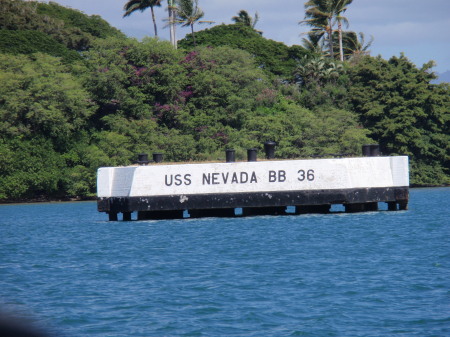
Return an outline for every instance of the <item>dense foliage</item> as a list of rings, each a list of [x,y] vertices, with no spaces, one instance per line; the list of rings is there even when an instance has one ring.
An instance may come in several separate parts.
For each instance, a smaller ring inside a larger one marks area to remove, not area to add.
[[[393,57],[388,61],[379,58],[364,58],[361,62],[350,69],[353,81],[350,91],[351,104],[360,115],[363,125],[371,131],[371,136],[381,144],[381,149],[384,153],[409,155],[412,161],[412,181],[417,184],[433,184],[437,181],[448,182],[450,150],[450,89],[448,83],[437,85],[429,83],[436,77],[428,71],[433,63],[426,64],[422,69],[418,69],[403,55],[399,57]]]
[[[23,5],[25,15],[52,15],[52,20],[66,20],[54,36],[64,35],[70,40],[76,39],[64,29],[84,32],[90,36],[89,43],[80,54],[77,45],[63,43],[44,30],[20,23],[21,16],[1,26],[0,40],[25,39],[24,48],[1,49],[0,57],[0,200],[21,200],[39,197],[83,197],[95,195],[95,177],[98,166],[131,165],[139,153],[163,152],[166,161],[223,160],[225,148],[235,148],[238,159],[244,159],[247,148],[254,147],[262,150],[262,143],[269,140],[277,141],[277,157],[293,158],[344,153],[359,156],[362,144],[378,141],[385,154],[409,154],[412,160],[412,182],[419,184],[449,184],[449,88],[447,84],[435,85],[429,84],[433,77],[428,68],[418,69],[403,56],[386,60],[364,56],[349,65],[306,53],[301,47],[295,48],[265,39],[251,28],[240,24],[216,27],[196,34],[198,48],[189,44],[190,36],[179,44],[185,47],[176,51],[170,43],[147,38],[141,42],[126,38],[101,24],[91,27],[87,16],[53,4],[40,4],[9,0],[0,0],[1,5]]]
[[[80,51],[88,49],[95,38],[105,38],[110,36],[125,37],[121,32],[111,26],[105,21],[98,16],[88,16],[78,11],[66,8],[53,2],[48,3],[30,2],[19,0],[0,0],[0,30],[25,31],[37,31],[43,33],[55,41],[64,45],[68,48]],[[9,41],[10,45],[14,48],[24,41]],[[1,52],[7,52],[7,49],[3,47]],[[33,41],[27,41],[32,45]],[[36,47],[30,46],[31,50]]]
[[[53,56],[60,57],[66,62],[72,62],[77,60],[81,60],[81,56],[76,51],[69,49],[64,45],[44,33],[39,31],[21,30],[0,30],[0,52],[14,54],[31,54],[39,52],[45,53]]]
[[[302,57],[309,54],[307,50],[300,46],[296,45],[289,47],[282,43],[264,38],[261,33],[246,25],[238,23],[238,24],[227,25],[223,24],[195,33],[196,44],[199,45],[215,47],[220,46],[229,46],[238,49],[245,50],[254,56],[256,64],[261,68],[274,75],[279,76],[283,79],[290,80],[297,64]],[[188,34],[185,38],[179,41],[178,46],[189,50],[193,48],[194,44],[192,34]]]

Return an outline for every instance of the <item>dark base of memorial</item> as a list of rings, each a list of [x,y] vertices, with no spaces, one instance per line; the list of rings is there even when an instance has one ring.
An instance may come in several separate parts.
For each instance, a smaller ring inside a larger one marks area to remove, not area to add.
[[[110,220],[114,221],[119,219],[117,214],[122,213],[123,221],[131,220],[130,213],[137,212],[137,220],[181,219],[185,218],[251,216],[264,215],[287,215],[292,214],[331,213],[331,205],[343,205],[346,213],[378,211],[378,203],[386,203],[388,211],[407,210],[409,191],[408,187],[397,187],[395,188],[376,188],[337,190],[300,191],[290,191],[263,193],[214,194],[174,196],[146,197],[124,197],[98,198],[98,211],[108,213]],[[295,207],[294,211],[288,212],[288,206]],[[242,208],[242,213],[236,212],[237,208]]]

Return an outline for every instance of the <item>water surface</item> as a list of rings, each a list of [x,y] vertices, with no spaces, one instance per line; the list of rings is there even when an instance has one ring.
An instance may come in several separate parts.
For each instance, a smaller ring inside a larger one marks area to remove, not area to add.
[[[411,189],[410,210],[393,212],[385,211],[372,213],[239,218],[221,219],[216,218],[152,221],[108,222],[105,214],[96,212],[96,202],[0,205],[0,309],[35,318],[49,331],[68,336],[354,336],[450,336],[450,188]]]

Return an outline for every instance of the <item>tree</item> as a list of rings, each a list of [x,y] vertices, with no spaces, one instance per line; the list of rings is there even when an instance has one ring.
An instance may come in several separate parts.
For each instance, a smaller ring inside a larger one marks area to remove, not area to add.
[[[352,84],[349,91],[349,97],[354,110],[360,115],[360,120],[371,132],[371,137],[380,143],[381,151],[386,154],[404,154],[411,156],[411,184],[432,184],[449,182],[449,170],[448,159],[450,155],[450,121],[448,112],[450,108],[450,88],[448,84],[436,85],[430,83],[435,77],[430,70],[434,62],[429,62],[419,69],[403,55],[399,57],[392,57],[388,62],[380,57],[375,58],[367,56],[361,58],[360,62],[349,68],[350,77]]]
[[[147,117],[155,104],[164,105],[176,97],[183,85],[183,77],[182,66],[178,64],[181,58],[180,52],[176,50],[166,41],[159,41],[153,38],[144,38],[142,42],[131,40],[107,39],[98,41],[85,55],[92,70],[87,76],[85,86],[98,104],[98,109],[94,117],[99,128],[104,127],[105,117],[117,114],[135,119]]]
[[[82,59],[81,55],[74,50],[71,50],[61,43],[58,42],[50,36],[40,31],[24,30],[10,30],[0,29],[0,52],[10,54],[31,54],[39,52],[51,55],[57,57],[61,57],[64,62],[67,63],[78,61]]]
[[[336,0],[338,1],[334,1],[335,5],[333,8],[334,15],[338,25],[339,43],[340,59],[342,63],[344,59],[342,32],[342,23],[344,23],[347,27],[348,25],[348,21],[346,17],[342,16],[342,12],[343,13],[347,10],[347,6],[352,3],[353,0]]]
[[[258,22],[259,18],[257,11],[255,14],[255,17],[253,18],[249,15],[247,11],[243,10],[241,10],[238,12],[238,16],[236,16],[232,17],[232,19],[235,23],[239,23],[245,25],[254,29],[257,22]]]
[[[35,135],[29,139],[23,139],[19,137],[9,138],[0,136],[0,200],[18,200],[38,198],[57,194],[59,185],[64,177],[64,161],[60,154],[54,150],[52,142],[47,137]]]
[[[265,38],[252,28],[245,25],[237,24],[230,24],[228,25],[222,24],[197,32],[196,35],[196,41],[197,45],[210,46],[214,47],[221,46],[227,46],[246,51],[253,55],[256,65],[272,76],[281,77],[282,81],[293,82],[292,74],[296,67],[298,62],[304,55],[309,53],[306,49],[298,45],[294,45],[289,47],[280,42]],[[194,48],[192,36],[189,33],[185,38],[179,41],[180,47],[190,50]]]
[[[317,56],[309,57],[305,56],[299,63],[295,73],[297,82],[300,88],[301,94],[300,102],[306,107],[312,109],[316,109],[322,106],[347,108],[347,92],[348,82],[344,66],[339,61],[330,59],[323,56]]]
[[[142,12],[146,10],[148,8],[150,8],[154,27],[155,37],[157,37],[158,36],[157,31],[157,27],[154,12],[154,7],[157,6],[161,6],[161,0],[130,0],[125,4],[124,8],[125,12],[123,16],[124,17],[126,17],[130,15],[134,12],[138,10]]]
[[[302,63],[298,67],[296,71],[296,75],[298,75],[300,79],[301,84],[306,85],[323,86],[324,84],[337,79],[344,72],[342,64],[337,64],[336,61],[327,61],[323,56],[308,58],[308,56],[305,56]]]
[[[358,33],[358,34],[352,31],[346,31],[342,33],[342,41],[344,56],[344,60],[348,60],[352,62],[356,62],[360,60],[364,56],[370,55],[369,49],[371,46],[374,39],[371,37],[367,42],[365,36],[362,32]],[[339,35],[337,31],[333,33],[333,38],[334,48],[339,48]]]
[[[332,39],[333,23],[333,15],[330,0],[310,0],[305,3],[305,19],[299,22],[301,24],[306,24],[312,27],[312,30],[308,34],[318,35],[321,39],[326,33],[328,44],[329,52],[329,56],[333,58],[334,54]]]
[[[342,42],[342,23],[347,24],[348,26],[348,21],[342,14],[347,10],[347,6],[352,3],[353,0],[310,0],[305,3],[305,19],[299,23],[302,24],[306,24],[312,27],[311,33],[321,37],[326,34],[330,57],[334,59],[333,36],[334,27],[337,22],[338,27],[340,59],[343,61],[344,57]]]
[[[369,49],[373,42],[374,39],[372,35],[370,39],[367,43],[366,41],[364,33],[360,32],[357,36],[355,32],[345,32],[343,39],[345,47],[344,48],[345,51],[344,54],[347,58],[354,60],[359,60],[362,56],[370,55]]]
[[[177,49],[176,31],[175,26],[175,19],[176,7],[174,1],[176,0],[168,0],[169,25],[170,29],[170,41],[174,48]]]
[[[303,47],[312,53],[321,55],[325,54],[324,49],[323,42],[320,35],[316,34],[313,32],[309,32],[307,38],[302,38],[302,43]]]
[[[47,41],[42,41],[42,48],[31,48],[34,50],[39,49],[44,52],[57,42],[62,44],[69,48],[80,52],[89,49],[93,41],[97,38],[105,38],[109,36],[113,36],[125,38],[125,35],[118,30],[112,27],[104,20],[97,16],[87,16],[79,11],[63,7],[53,2],[48,3],[4,0],[0,0],[0,30],[11,31],[15,31],[23,37],[27,35],[33,39],[26,31],[41,32],[47,36]],[[21,43],[18,41],[11,41],[14,47]],[[50,39],[54,39],[56,41],[51,43]],[[48,43],[49,47],[45,47]]]
[[[176,14],[176,22],[184,27],[190,26],[193,39],[194,45],[196,45],[195,39],[194,28],[193,27],[196,22],[201,23],[214,23],[211,21],[199,21],[204,15],[204,13],[198,5],[198,0],[176,0],[177,5]]]
[[[92,115],[94,106],[89,100],[90,95],[82,86],[79,79],[70,73],[69,67],[62,64],[59,58],[37,53],[30,56],[19,55],[15,56],[0,54],[0,81],[2,85],[0,89],[0,134],[12,137],[25,137],[42,136],[52,140],[56,148],[63,149],[68,146],[72,137],[86,126],[88,118]]]

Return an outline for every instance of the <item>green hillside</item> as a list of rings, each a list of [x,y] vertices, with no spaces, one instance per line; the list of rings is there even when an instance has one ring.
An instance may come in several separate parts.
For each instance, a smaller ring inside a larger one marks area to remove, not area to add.
[[[301,46],[296,45],[289,47],[282,43],[264,38],[262,34],[247,26],[240,24],[236,24],[228,25],[222,24],[200,31],[195,34],[196,44],[199,45],[216,47],[221,46],[229,46],[233,48],[244,50],[248,52],[255,57],[255,62],[263,69],[275,75],[285,78],[292,78],[295,69],[299,61],[305,56],[311,53]],[[179,46],[188,50],[194,47],[192,34],[188,34],[186,37],[178,42]]]
[[[197,46],[193,47],[188,34],[176,51],[169,42],[146,38],[141,42],[128,38],[97,16],[88,16],[78,11],[57,5],[15,0],[0,0],[0,169],[0,201],[86,197],[95,196],[96,169],[102,166],[129,165],[135,161],[138,153],[163,152],[165,161],[224,160],[225,149],[234,147],[238,159],[244,159],[248,148],[262,149],[263,141],[276,141],[278,158],[303,158],[343,153],[360,156],[362,144],[378,142],[384,154],[408,154],[411,161],[411,182],[416,185],[449,185],[450,132],[449,127],[450,89],[448,84],[430,84],[435,77],[430,71],[431,63],[419,69],[403,55],[386,60],[363,55],[340,62],[324,55],[308,52],[300,46],[288,47],[281,43],[266,39],[251,28],[238,25],[222,25],[196,33]]]
[[[29,33],[22,33],[18,34],[19,40],[15,41],[8,36],[4,36],[1,47],[3,52],[22,50],[35,50],[43,47],[42,53],[47,51],[43,44],[51,44],[52,46],[46,48],[54,50],[58,48],[56,44],[62,44],[67,48],[72,50],[81,51],[88,49],[96,38],[117,37],[126,37],[120,31],[112,27],[105,21],[97,16],[88,16],[79,11],[67,8],[59,5],[53,2],[48,3],[33,2],[18,0],[0,0],[0,30],[17,31],[32,31],[42,33],[34,45],[28,40],[34,36]],[[44,41],[43,35],[47,35],[47,41]],[[25,46],[20,45],[25,42]]]
[[[99,16],[95,15],[88,16],[79,11],[67,8],[59,5],[53,2],[49,2],[48,4],[44,3],[38,3],[36,9],[36,14],[42,17],[48,17],[64,23],[64,26],[68,29],[77,29],[84,33],[92,35],[94,37],[104,38],[111,37],[125,37],[120,31],[110,25]]]
[[[83,58],[75,51],[68,48],[51,37],[40,31],[20,30],[6,30],[2,29],[0,32],[0,52],[4,53],[19,54],[32,54],[38,52],[46,53],[53,56],[60,57],[67,62],[72,62]]]

